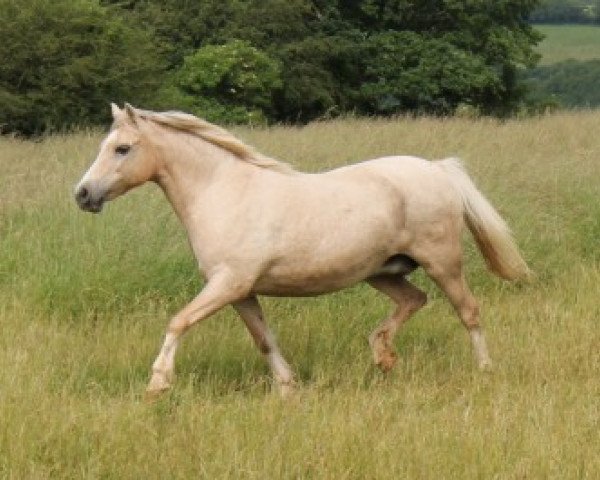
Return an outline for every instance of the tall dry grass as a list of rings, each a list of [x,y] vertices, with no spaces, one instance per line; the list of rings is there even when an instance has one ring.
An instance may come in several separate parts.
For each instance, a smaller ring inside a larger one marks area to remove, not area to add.
[[[0,138],[0,478],[262,478],[497,478],[600,478],[600,347],[598,286],[600,282],[600,181],[600,113],[589,112],[506,122],[450,119],[344,120],[316,123],[303,128],[240,129],[236,132],[264,152],[312,172],[393,152],[431,157],[461,156],[475,180],[508,221],[537,278],[532,284],[507,284],[488,275],[470,239],[465,240],[469,280],[481,303],[495,370],[490,375],[477,372],[468,338],[445,300],[424,276],[417,273],[415,279],[428,293],[431,301],[397,337],[400,364],[386,378],[372,367],[366,336],[391,307],[387,301],[364,285],[317,299],[265,300],[265,311],[283,350],[302,382],[298,394],[287,402],[270,393],[268,371],[234,312],[225,310],[188,333],[177,360],[178,380],[174,391],[155,404],[144,403],[142,393],[168,317],[198,290],[200,283],[183,234],[161,193],[148,185],[111,204],[101,216],[80,214],[71,197],[72,187],[95,154],[100,133],[53,136],[38,143]]]

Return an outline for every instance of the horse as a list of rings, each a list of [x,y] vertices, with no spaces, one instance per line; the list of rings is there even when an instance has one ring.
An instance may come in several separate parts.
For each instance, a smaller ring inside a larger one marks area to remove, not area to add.
[[[75,188],[75,198],[81,210],[99,213],[105,203],[146,182],[154,182],[162,189],[184,227],[205,284],[195,298],[171,318],[160,350],[153,364],[146,394],[154,398],[173,386],[175,354],[182,335],[194,325],[230,304],[237,311],[270,367],[276,387],[284,396],[294,388],[295,378],[264,319],[257,296],[313,296],[333,292],[364,281],[394,301],[395,311],[375,328],[368,338],[375,364],[387,373],[398,358],[393,346],[394,336],[409,317],[426,304],[427,295],[406,278],[419,266],[433,280],[450,301],[469,334],[478,365],[484,370],[492,365],[480,321],[479,306],[464,278],[461,232],[466,224],[492,273],[511,281],[528,276],[529,270],[504,220],[474,184],[457,158],[431,161],[411,156],[391,156],[369,160],[319,173],[304,173],[260,153],[224,129],[192,115],[176,111],[156,112],[111,104],[113,122],[95,160]]]

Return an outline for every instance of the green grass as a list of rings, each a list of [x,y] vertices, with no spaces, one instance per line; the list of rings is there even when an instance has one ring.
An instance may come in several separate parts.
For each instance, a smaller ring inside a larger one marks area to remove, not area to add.
[[[538,47],[538,51],[543,56],[539,64],[546,65],[557,63],[565,60],[572,59],[583,61],[595,59],[600,59],[600,26],[576,25],[535,25],[535,28],[547,36],[545,38]]]
[[[489,276],[469,237],[465,242],[469,280],[481,304],[495,370],[489,374],[478,373],[466,333],[437,289],[419,273],[414,279],[429,293],[430,302],[397,337],[400,364],[386,377],[374,369],[365,337],[392,306],[365,285],[316,299],[265,299],[265,313],[301,382],[297,394],[285,402],[270,391],[269,372],[231,308],[189,331],[177,356],[177,381],[173,391],[154,404],[143,402],[143,391],[169,317],[201,288],[184,235],[161,193],[148,184],[111,204],[101,216],[84,215],[75,207],[70,190],[95,154],[101,135],[93,133],[51,137],[39,143],[0,137],[0,479],[268,478],[576,479],[600,478],[600,342],[598,288],[600,281],[599,113],[589,112],[515,121],[450,119],[346,120],[316,123],[303,128],[241,129],[237,132],[264,152],[311,171],[390,153],[410,153],[432,158],[454,155],[462,156],[475,180],[509,222],[538,279],[530,284],[508,284]]]

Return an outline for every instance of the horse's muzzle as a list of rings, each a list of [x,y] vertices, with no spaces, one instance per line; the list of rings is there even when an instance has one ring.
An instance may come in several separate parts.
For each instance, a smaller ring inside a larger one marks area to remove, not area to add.
[[[103,207],[104,201],[104,195],[100,194],[101,195],[96,194],[90,186],[86,185],[81,185],[76,188],[75,194],[75,199],[78,205],[82,210],[87,211],[94,213],[100,213]]]

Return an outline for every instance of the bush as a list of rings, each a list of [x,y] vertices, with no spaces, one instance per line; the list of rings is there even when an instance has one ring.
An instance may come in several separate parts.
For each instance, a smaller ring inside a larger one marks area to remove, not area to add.
[[[92,0],[0,0],[0,131],[30,134],[63,129],[76,125],[103,123],[108,120],[108,101],[126,101],[144,104],[161,82],[162,66],[150,34],[130,24],[120,11],[118,15]]]
[[[185,57],[183,65],[173,78],[170,88],[176,88],[175,96],[179,92],[180,102],[188,106],[198,115],[213,121],[231,123],[265,122],[270,115],[274,93],[281,87],[280,64],[263,52],[251,46],[247,41],[233,40],[223,45],[209,45],[202,47],[191,55]]]

